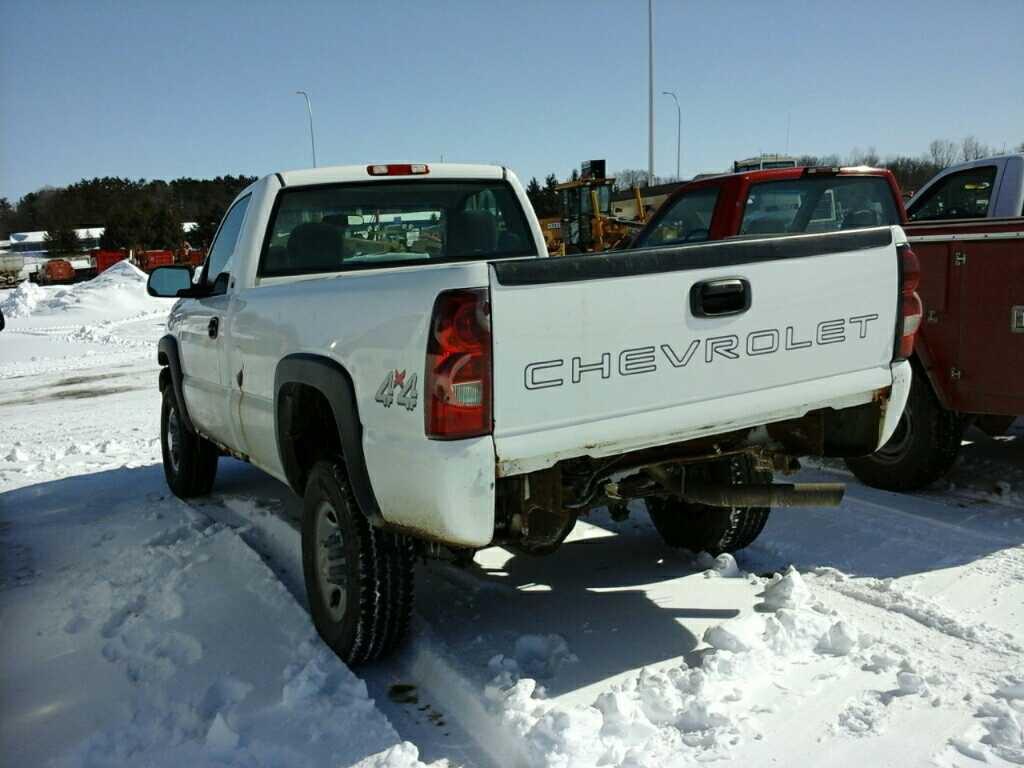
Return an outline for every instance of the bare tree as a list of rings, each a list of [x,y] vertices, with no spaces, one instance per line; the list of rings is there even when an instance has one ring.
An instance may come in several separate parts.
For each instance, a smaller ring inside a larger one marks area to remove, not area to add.
[[[848,161],[848,165],[855,166],[863,165],[870,166],[877,166],[880,162],[879,156],[874,146],[869,146],[866,151],[862,151],[859,147],[854,147],[850,154]]]
[[[947,139],[937,139],[930,142],[928,153],[931,162],[940,169],[946,168],[956,163],[958,151],[955,143]]]
[[[961,157],[963,161],[970,161],[984,158],[992,155],[992,150],[988,145],[981,143],[974,135],[969,135],[962,140],[961,145]]]

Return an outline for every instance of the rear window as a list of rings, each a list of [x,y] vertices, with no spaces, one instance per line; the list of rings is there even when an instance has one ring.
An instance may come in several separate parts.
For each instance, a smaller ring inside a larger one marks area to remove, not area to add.
[[[659,217],[653,229],[635,243],[634,247],[652,246],[702,242],[708,239],[715,207],[718,197],[718,188],[708,187],[681,196]]]
[[[739,235],[818,233],[869,227],[900,224],[899,214],[893,200],[893,192],[885,178],[868,176],[851,177],[835,176],[813,176],[790,180],[756,183],[751,185],[745,205]]]
[[[496,259],[536,254],[523,211],[507,182],[441,181],[359,183],[286,189],[279,194],[261,256],[260,276],[273,276],[413,265],[422,263]]]

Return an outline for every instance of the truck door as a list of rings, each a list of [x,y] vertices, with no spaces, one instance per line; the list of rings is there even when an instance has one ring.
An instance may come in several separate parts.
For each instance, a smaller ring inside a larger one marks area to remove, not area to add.
[[[202,432],[223,443],[230,445],[232,432],[228,399],[229,383],[226,355],[223,346],[231,296],[227,293],[232,259],[250,198],[246,196],[235,203],[225,216],[214,239],[201,279],[214,290],[213,296],[184,302],[179,340],[183,372],[183,393],[190,416]]]

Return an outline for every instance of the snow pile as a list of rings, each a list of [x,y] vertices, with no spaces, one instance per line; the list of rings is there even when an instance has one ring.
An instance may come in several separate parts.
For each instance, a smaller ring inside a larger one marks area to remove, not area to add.
[[[385,751],[364,759],[355,764],[352,768],[424,768],[425,764],[419,760],[419,752],[415,745],[407,741],[396,745]]]
[[[531,766],[659,766],[684,754],[700,760],[722,759],[746,737],[759,738],[756,722],[757,705],[749,697],[759,682],[764,683],[780,667],[805,664],[809,659],[850,656],[874,640],[863,636],[843,617],[814,599],[800,574],[792,567],[764,582],[763,602],[752,615],[708,628],[703,637],[710,648],[698,666],[691,666],[681,659],[662,669],[643,668],[638,674],[600,694],[591,707],[560,706],[548,700],[535,679],[517,675],[527,665],[497,656],[489,666],[498,673],[484,693],[493,715],[526,746]],[[536,637],[523,645],[556,657],[569,651],[548,638],[542,647]],[[717,560],[715,573],[742,576],[731,557]],[[918,684],[910,672],[904,677],[908,689]]]
[[[0,307],[6,320],[26,317],[31,315],[39,303],[44,300],[47,295],[47,289],[26,280],[18,285],[15,289],[7,293],[6,297],[0,302]]]
[[[507,672],[536,678],[545,679],[553,677],[564,664],[578,662],[578,658],[570,652],[565,639],[560,636],[552,634],[547,636],[535,635],[524,635],[518,638],[515,645],[514,657],[507,657],[502,654],[498,654],[491,658],[488,665],[489,669],[495,673]]]
[[[174,300],[151,297],[145,292],[148,275],[127,261],[121,261],[91,280],[67,286],[40,287],[27,282],[20,284],[5,301],[4,310],[6,316],[21,319],[14,329],[36,329],[68,325],[91,326],[159,312],[166,312]],[[8,313],[7,302],[11,305],[12,312]]]
[[[983,697],[975,715],[978,721],[964,736],[950,739],[950,745],[960,754],[988,764],[999,758],[1009,763],[1024,765],[1024,674],[1016,673],[1008,676],[992,695]]]

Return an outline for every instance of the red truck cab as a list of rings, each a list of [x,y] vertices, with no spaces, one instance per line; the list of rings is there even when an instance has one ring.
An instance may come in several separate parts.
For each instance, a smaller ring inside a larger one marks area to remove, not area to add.
[[[875,226],[902,225],[907,221],[897,181],[889,171],[866,167],[844,168],[796,168],[753,171],[708,177],[683,185],[670,196],[641,231],[632,239],[630,247],[719,240],[734,237],[826,232]]]

